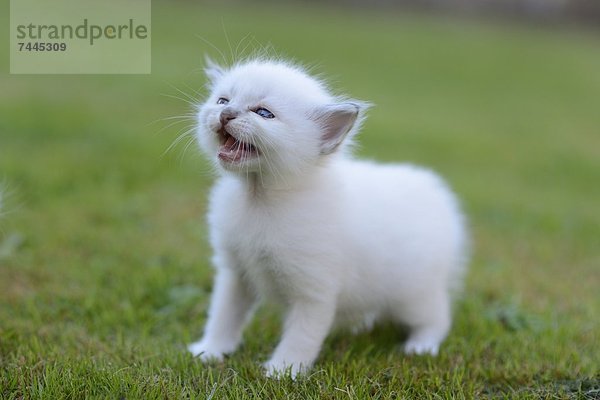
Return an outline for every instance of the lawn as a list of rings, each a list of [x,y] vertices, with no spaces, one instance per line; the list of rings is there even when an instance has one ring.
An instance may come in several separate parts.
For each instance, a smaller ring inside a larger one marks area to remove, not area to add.
[[[154,3],[152,75],[33,76],[8,74],[7,39],[1,41],[0,110],[0,178],[8,194],[0,220],[0,398],[40,398],[358,399],[371,398],[600,398],[600,36],[597,32],[489,24],[419,15],[322,8],[289,8],[277,5],[216,7],[180,1]],[[166,151],[191,121],[171,125],[174,117],[191,111],[187,99],[203,92],[202,58],[205,52],[220,60],[216,47],[229,58],[233,51],[271,44],[278,54],[307,63],[330,80],[336,89],[375,104],[361,134],[359,156],[385,161],[408,161],[433,167],[449,180],[461,198],[472,228],[474,254],[463,296],[457,301],[454,326],[438,357],[406,357],[398,350],[404,336],[388,325],[355,337],[338,332],[329,338],[312,374],[294,381],[265,379],[260,368],[277,341],[280,317],[271,308],[263,308],[245,334],[245,346],[223,363],[204,366],[185,352],[185,345],[200,336],[212,284],[204,213],[212,172],[188,137]],[[8,26],[6,1],[0,19]]]

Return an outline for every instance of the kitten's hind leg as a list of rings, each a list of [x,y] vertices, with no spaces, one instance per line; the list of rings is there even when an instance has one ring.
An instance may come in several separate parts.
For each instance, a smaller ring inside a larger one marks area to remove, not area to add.
[[[372,330],[376,322],[379,318],[379,314],[375,312],[367,312],[359,322],[352,327],[351,332],[356,335],[368,332]]]
[[[409,336],[404,345],[404,352],[407,354],[426,354],[437,355],[440,345],[447,335],[451,325],[451,310],[450,297],[445,290],[440,290],[433,292],[429,292],[413,304],[411,304],[411,309],[404,308],[403,312],[396,315],[397,321],[409,326]]]

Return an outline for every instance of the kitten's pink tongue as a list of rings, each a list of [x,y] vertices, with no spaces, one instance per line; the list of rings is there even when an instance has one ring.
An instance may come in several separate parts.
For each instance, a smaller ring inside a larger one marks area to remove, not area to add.
[[[257,151],[255,147],[249,144],[239,141],[232,136],[227,134],[225,141],[220,148],[218,153],[218,157],[222,160],[231,162],[235,162],[252,157],[257,155]]]
[[[226,140],[224,144],[220,148],[218,156],[222,159],[228,161],[239,161],[242,157],[244,153],[243,147],[233,136],[229,135]]]
[[[234,150],[233,147],[236,142],[236,140],[233,136],[229,135],[226,141],[223,146],[224,147],[229,151]]]

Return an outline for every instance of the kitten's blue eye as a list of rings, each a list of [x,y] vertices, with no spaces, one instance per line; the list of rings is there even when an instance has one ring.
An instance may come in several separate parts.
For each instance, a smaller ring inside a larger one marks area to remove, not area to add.
[[[222,97],[217,100],[217,104],[222,105],[228,104],[229,102],[229,100],[225,98]]]
[[[267,119],[271,119],[275,117],[273,113],[267,109],[265,108],[259,108],[254,111],[254,112],[260,116]]]

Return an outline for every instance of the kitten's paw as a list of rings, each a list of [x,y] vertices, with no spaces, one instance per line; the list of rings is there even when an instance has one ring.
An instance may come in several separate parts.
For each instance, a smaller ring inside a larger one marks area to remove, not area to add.
[[[434,341],[429,340],[417,339],[409,339],[404,346],[404,353],[409,355],[413,354],[418,355],[424,355],[428,354],[434,356],[438,355],[439,347],[439,343]]]
[[[284,378],[288,376],[294,379],[299,375],[305,373],[308,369],[302,364],[297,363],[293,363],[289,364],[284,362],[279,362],[271,360],[263,364],[263,366],[265,369],[265,375],[270,378],[279,379]]]
[[[225,355],[230,352],[220,346],[208,343],[203,340],[201,340],[190,344],[187,348],[190,353],[195,357],[199,357],[203,362],[212,361],[222,361]]]
[[[352,334],[357,335],[364,333],[371,332],[378,318],[378,314],[374,313],[367,313],[360,322],[356,325],[352,327],[351,332]]]

